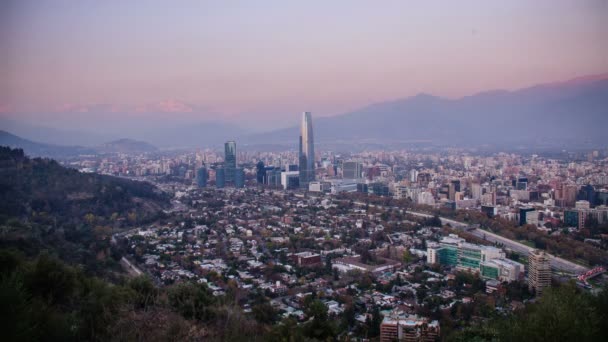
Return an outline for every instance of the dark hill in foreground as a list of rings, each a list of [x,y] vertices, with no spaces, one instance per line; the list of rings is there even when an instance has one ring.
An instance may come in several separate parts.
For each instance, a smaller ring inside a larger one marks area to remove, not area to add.
[[[86,270],[95,273],[105,273],[102,264],[109,260],[111,234],[121,229],[125,229],[152,222],[160,217],[169,204],[169,198],[152,184],[96,174],[84,173],[63,167],[53,160],[37,158],[31,159],[25,156],[22,150],[0,147],[0,247],[15,248],[28,255],[36,255],[42,251],[47,250],[72,264],[84,265]]]
[[[87,214],[92,214],[96,216],[109,217],[114,213],[135,212],[143,219],[153,215],[169,203],[167,199],[153,184],[133,181],[109,176],[81,172],[63,167],[53,160],[37,158],[31,159],[25,156],[22,150],[0,147],[0,215],[13,216],[30,216],[36,213],[46,212],[69,220],[74,217],[79,218]]]

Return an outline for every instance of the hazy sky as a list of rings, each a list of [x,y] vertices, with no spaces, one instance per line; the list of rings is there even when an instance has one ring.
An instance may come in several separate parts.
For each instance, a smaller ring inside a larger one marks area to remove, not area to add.
[[[92,104],[110,104],[142,116],[161,102],[164,112],[187,112],[190,105],[203,121],[213,117],[228,120],[277,124],[296,123],[300,111],[309,110],[316,116],[337,114],[374,102],[410,96],[422,92],[449,97],[456,97],[494,88],[510,89],[608,71],[608,0],[585,1],[364,1],[88,1],[2,0],[0,4],[0,108],[2,115],[42,120],[70,117],[53,112],[83,111]],[[178,114],[190,118],[194,113]]]

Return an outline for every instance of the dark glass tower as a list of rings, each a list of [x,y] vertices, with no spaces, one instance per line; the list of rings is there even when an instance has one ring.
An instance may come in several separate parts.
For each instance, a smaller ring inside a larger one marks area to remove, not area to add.
[[[256,179],[258,184],[263,184],[265,183],[266,173],[265,166],[263,161],[259,161],[256,166],[257,171],[256,174]]]
[[[245,176],[243,168],[240,167],[235,169],[235,179],[234,184],[235,188],[243,188],[245,184]]]
[[[224,164],[225,172],[225,181],[230,184],[234,184],[235,178],[234,178],[236,166],[236,156],[237,158],[236,141],[229,141],[225,143],[225,160]]]
[[[206,168],[204,167],[202,167],[197,170],[196,180],[199,187],[206,187],[208,178],[208,173]]]
[[[216,187],[219,188],[224,188],[225,186],[225,169],[223,168],[217,168],[216,171]]]
[[[311,112],[304,112],[302,116],[301,131],[299,143],[299,182],[301,187],[308,188],[308,183],[315,180],[315,162],[313,130]]]

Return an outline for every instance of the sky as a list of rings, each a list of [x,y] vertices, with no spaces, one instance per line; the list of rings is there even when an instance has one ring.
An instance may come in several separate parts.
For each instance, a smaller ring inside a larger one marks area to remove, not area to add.
[[[523,0],[499,1],[225,1],[3,0],[0,6],[0,116],[55,125],[80,124],[103,111],[114,121],[125,117],[183,121],[227,121],[255,127],[277,127],[297,124],[300,111],[312,111],[315,116],[336,115],[373,103],[426,93],[453,98],[493,89],[513,89],[608,71],[608,0],[536,1]]]

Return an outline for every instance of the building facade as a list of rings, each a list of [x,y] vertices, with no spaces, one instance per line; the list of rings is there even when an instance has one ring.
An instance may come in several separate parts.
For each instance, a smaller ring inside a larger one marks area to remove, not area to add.
[[[220,168],[216,169],[216,188],[224,188],[226,180],[225,179],[225,169],[223,168]]]
[[[438,321],[414,315],[409,315],[405,313],[395,312],[390,312],[385,315],[380,328],[380,341],[383,342],[406,341],[417,342],[425,342],[438,341],[440,337],[440,327]]]
[[[236,167],[238,168],[235,168],[234,177],[234,184],[235,188],[243,188],[245,184],[245,178],[244,169],[240,167]]]
[[[535,290],[536,294],[541,295],[544,289],[550,287],[551,283],[551,269],[549,256],[544,251],[534,250],[528,255],[528,283],[530,290]]]
[[[450,236],[443,238],[439,244],[433,242],[427,246],[427,263],[433,264],[436,263],[469,272],[478,273],[485,279],[492,279],[509,282],[520,279],[524,270],[524,265],[514,261],[505,258],[505,253],[500,249],[490,246],[486,246],[468,243],[463,239],[451,233]]]
[[[355,161],[347,161],[342,164],[343,173],[343,178],[346,179],[358,179],[362,178],[363,164],[359,162]]]
[[[301,131],[299,142],[299,180],[300,186],[308,188],[308,183],[315,180],[315,164],[314,141],[312,122],[312,117],[310,112],[304,112],[302,116]]]
[[[196,180],[198,187],[206,187],[208,179],[208,172],[206,168],[204,167],[202,167],[197,170],[196,179]]]
[[[234,176],[237,163],[237,149],[235,141],[227,141],[225,144],[225,157],[224,161],[225,175],[225,179],[226,183],[233,184],[235,179]]]

